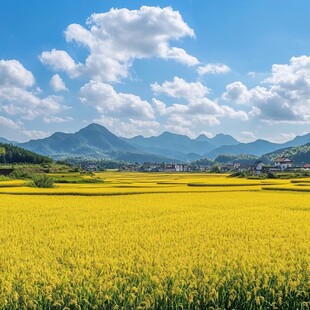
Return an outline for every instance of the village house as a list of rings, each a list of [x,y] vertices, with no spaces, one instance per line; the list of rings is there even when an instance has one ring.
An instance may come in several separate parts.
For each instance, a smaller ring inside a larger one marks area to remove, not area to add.
[[[185,164],[175,164],[175,171],[178,172],[186,172],[190,171],[190,169],[189,165]]]
[[[98,166],[94,164],[84,164],[86,165],[82,165],[83,170],[85,170],[89,172],[94,172],[98,170]]]
[[[165,163],[155,163],[145,162],[142,167],[142,171],[147,172],[186,172],[191,171],[191,167],[187,164],[183,164]]]
[[[243,163],[234,163],[233,166],[233,170],[231,171],[236,171],[243,172],[248,171],[250,167],[250,165]]]
[[[304,164],[302,168],[305,170],[310,170],[310,163],[306,163],[308,164]]]
[[[209,171],[213,168],[212,167],[211,165],[199,165],[196,169],[196,171],[203,172]]]
[[[235,170],[239,170],[240,166],[241,168],[241,163],[237,162],[238,163],[233,163],[233,169]]]
[[[176,165],[174,164],[165,164],[165,166],[164,171],[167,172],[175,172],[176,170]]]
[[[234,165],[230,163],[226,163],[228,164],[221,164],[219,167],[220,171],[223,172],[228,172],[233,171],[234,167]]]
[[[261,161],[256,161],[252,166],[251,164],[248,170],[249,171],[258,175],[260,175],[262,173],[263,169],[263,162]]]
[[[133,172],[142,170],[141,169],[141,165],[139,164],[128,164],[123,166],[118,170],[123,171],[128,171]]]
[[[161,164],[155,163],[145,162],[142,167],[142,170],[146,172],[162,172],[163,170],[163,165]]]
[[[291,159],[282,157],[280,157],[275,160],[275,165],[273,166],[278,167],[283,171],[287,169],[292,167],[294,163]]]

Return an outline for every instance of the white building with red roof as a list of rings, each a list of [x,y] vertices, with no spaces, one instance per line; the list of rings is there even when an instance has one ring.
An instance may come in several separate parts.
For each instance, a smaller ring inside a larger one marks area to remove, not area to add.
[[[294,163],[291,159],[283,157],[278,157],[280,158],[275,159],[275,165],[273,166],[278,167],[280,167],[282,171],[292,167]]]
[[[308,170],[310,170],[310,163],[306,163],[308,164],[304,164],[302,168]]]

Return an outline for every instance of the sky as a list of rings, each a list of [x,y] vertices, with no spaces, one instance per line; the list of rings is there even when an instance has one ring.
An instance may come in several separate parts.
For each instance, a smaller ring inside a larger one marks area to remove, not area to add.
[[[265,138],[274,142],[283,142],[310,132],[310,0],[184,0],[172,1],[38,0],[0,0],[0,137],[21,142],[46,137],[57,131],[74,132],[94,122],[103,125],[118,136],[131,137],[138,135],[156,136],[165,131],[181,134],[194,138],[201,134],[211,137],[219,133],[230,134],[243,143]]]

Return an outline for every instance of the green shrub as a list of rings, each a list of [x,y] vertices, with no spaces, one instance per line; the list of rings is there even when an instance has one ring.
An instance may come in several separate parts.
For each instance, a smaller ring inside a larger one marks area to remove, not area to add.
[[[33,177],[33,172],[27,171],[25,171],[21,169],[19,170],[17,169],[13,171],[10,175],[11,178],[16,179],[28,179]]]
[[[267,178],[272,179],[278,178],[277,177],[277,175],[275,173],[268,171],[267,174]]]
[[[237,171],[233,173],[228,177],[237,177],[244,178],[248,177],[248,172],[246,171]]]
[[[32,180],[35,186],[39,188],[53,188],[54,186],[54,180],[48,176],[44,174],[42,175],[34,175],[32,178]]]

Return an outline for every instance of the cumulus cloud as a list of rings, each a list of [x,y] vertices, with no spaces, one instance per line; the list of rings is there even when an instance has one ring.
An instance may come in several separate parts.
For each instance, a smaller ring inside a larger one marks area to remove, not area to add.
[[[30,71],[26,70],[20,62],[16,60],[0,60],[0,85],[3,86],[27,87],[32,87],[35,83],[35,79],[33,75]]]
[[[73,121],[73,118],[71,117],[67,117],[51,116],[46,116],[44,117],[43,118],[44,122],[49,123],[60,123],[69,122]]]
[[[273,136],[268,138],[269,141],[276,143],[285,143],[285,142],[293,140],[296,136],[296,134],[292,133],[281,133],[281,134]]]
[[[238,138],[239,141],[245,143],[253,142],[253,141],[257,140],[256,135],[251,131],[242,131],[240,136]]]
[[[178,99],[183,98],[192,101],[196,99],[202,98],[209,93],[209,89],[200,82],[187,82],[183,79],[178,77],[174,77],[173,81],[165,81],[161,86],[157,83],[151,84],[151,88],[154,94],[163,94],[173,98],[177,98]]]
[[[185,37],[194,37],[194,32],[184,21],[180,13],[169,7],[164,8],[143,6],[139,10],[117,9],[112,9],[105,13],[92,14],[88,19],[85,27],[78,24],[73,24],[69,25],[65,32],[66,42],[74,42],[81,46],[86,48],[89,52],[84,64],[77,64],[67,52],[58,50],[46,51],[41,54],[40,59],[42,63],[48,65],[54,70],[58,70],[67,72],[69,76],[73,78],[82,74],[88,76],[92,79],[104,82],[114,82],[129,76],[128,71],[135,59],[145,59],[155,57],[167,60],[174,60],[185,65],[192,66],[199,64],[198,59],[179,47],[171,46],[171,42],[179,40]]]
[[[243,82],[237,81],[226,86],[226,90],[223,94],[221,98],[227,101],[231,101],[237,104],[247,104],[251,98],[249,94],[247,87],[242,83]]]
[[[44,64],[50,67],[55,71],[62,71],[66,72],[69,76],[73,78],[77,77],[81,74],[80,70],[83,66],[80,64],[76,64],[69,54],[65,51],[53,49],[52,51],[44,51],[39,57],[40,61]]]
[[[203,131],[199,132],[199,133],[196,138],[198,138],[199,135],[204,135],[209,138],[213,138],[215,135],[213,133],[206,131]]]
[[[208,65],[198,67],[197,72],[200,75],[198,76],[202,76],[206,74],[225,74],[230,72],[231,71],[230,67],[224,64],[217,63],[215,64],[206,64]]]
[[[28,138],[33,139],[40,139],[48,137],[51,133],[49,132],[37,130],[26,130],[22,131],[22,134]]]
[[[109,117],[123,118],[144,119],[154,119],[154,112],[153,108],[147,101],[143,100],[138,96],[132,94],[122,93],[117,93],[111,85],[98,81],[90,81],[81,88],[80,93],[80,98],[81,102],[86,104],[91,105],[96,108],[99,113]]]
[[[190,55],[183,49],[175,47],[173,47],[167,49],[165,53],[163,50],[163,53],[161,55],[162,58],[167,59],[171,59],[179,62],[185,65],[192,66],[199,64],[199,62],[196,57]]]
[[[112,130],[116,134],[126,137],[130,137],[141,134],[146,135],[156,135],[161,124],[155,120],[155,110],[150,103],[133,94],[117,92],[111,85],[98,81],[91,81],[80,88],[80,99],[82,103],[93,107],[98,111],[99,115],[94,121],[103,125]]]
[[[66,91],[68,90],[64,82],[60,76],[58,75],[60,74],[55,74],[51,79],[49,84],[55,92]]]
[[[157,135],[159,130],[161,126],[159,122],[155,121],[146,121],[133,119],[123,120],[116,118],[102,116],[99,118],[94,120],[94,122],[101,124],[106,127],[112,130],[117,135],[124,137],[131,137],[139,135],[148,136],[152,136]]]
[[[46,115],[55,114],[59,113],[68,108],[63,103],[63,98],[58,96],[49,96],[42,99],[36,96],[30,92],[26,90],[17,88],[0,88],[0,101],[1,105],[0,110],[1,110],[9,115],[16,115],[20,116],[25,119],[31,120],[37,117]]]
[[[156,110],[162,115],[169,115],[170,119],[175,118],[178,116],[183,116],[182,122],[185,118],[189,118],[193,122],[199,122],[206,123],[209,125],[214,125],[219,123],[218,117],[227,117],[244,120],[248,120],[247,114],[243,111],[237,111],[226,105],[221,105],[217,102],[209,99],[207,96],[209,89],[200,82],[187,82],[183,79],[178,77],[174,77],[173,81],[164,81],[161,85],[157,83],[151,84],[152,91],[156,94],[163,94],[169,97],[185,100],[185,104],[175,103],[169,106],[167,106],[161,101],[157,99],[153,99],[153,104]]]
[[[174,77],[172,81],[164,81],[162,84],[156,83],[149,85],[156,96],[165,96],[177,100],[177,102],[170,104],[165,103],[164,99],[152,98],[152,104],[157,117],[160,117],[163,129],[181,134],[185,134],[191,137],[195,137],[205,126],[214,126],[220,124],[220,119],[227,118],[245,121],[249,119],[248,114],[244,111],[235,109],[227,105],[222,105],[216,100],[212,100],[208,98],[210,91],[210,89],[198,81],[194,82],[188,82],[179,77]]]
[[[155,98],[153,98],[152,101],[152,103],[155,109],[155,111],[161,115],[165,115],[167,110],[167,107],[165,103]]]
[[[195,133],[189,128],[182,125],[173,124],[173,123],[174,122],[168,121],[168,123],[164,126],[165,130],[176,134],[185,135],[191,138],[193,138],[195,137]]]
[[[8,118],[1,116],[0,117],[0,127],[6,128],[14,130],[19,129],[20,125],[19,123]]]
[[[53,114],[57,114],[67,108],[63,103],[63,98],[58,96],[49,96],[45,98],[41,98],[38,96],[40,92],[37,88],[31,90],[31,87],[35,86],[35,80],[31,72],[25,69],[21,63],[16,60],[0,60],[0,111],[9,115],[16,115],[22,118],[31,120],[36,117]]]
[[[282,122],[301,123],[310,121],[310,56],[302,56],[298,57],[292,57],[289,64],[276,64],[272,66],[271,75],[262,81],[261,85],[248,89],[245,85],[240,82],[236,82],[231,84],[226,87],[226,92],[222,95],[222,99],[239,104],[246,104],[253,107],[250,116],[269,122]]]

